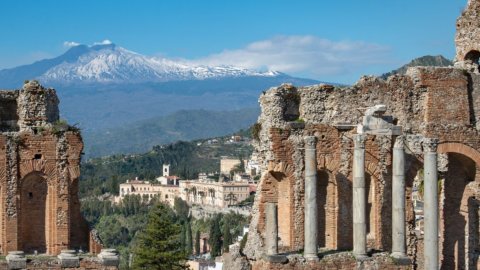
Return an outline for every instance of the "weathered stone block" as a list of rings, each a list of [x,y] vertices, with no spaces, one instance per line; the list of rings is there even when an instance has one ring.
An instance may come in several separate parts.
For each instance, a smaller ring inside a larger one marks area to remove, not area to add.
[[[101,264],[105,266],[118,266],[119,264],[119,256],[117,250],[113,249],[102,249],[101,253],[98,256],[99,259]]]
[[[6,258],[8,265],[8,269],[25,269],[26,267],[26,265],[27,259],[26,259],[23,251],[10,251],[6,257]]]

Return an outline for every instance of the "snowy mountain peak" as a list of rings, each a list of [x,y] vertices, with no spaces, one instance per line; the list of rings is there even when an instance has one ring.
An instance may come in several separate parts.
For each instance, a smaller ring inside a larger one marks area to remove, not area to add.
[[[194,64],[188,61],[176,61],[164,58],[145,56],[128,50],[118,46],[110,42],[105,42],[91,46],[83,45],[74,46],[62,55],[54,59],[46,60],[45,61],[54,62],[40,74],[35,75],[40,81],[51,84],[92,83],[128,83],[159,82],[189,80],[198,80],[233,77],[259,76],[264,77],[272,77],[279,76],[281,72],[271,71],[262,72],[233,66],[207,66]]]

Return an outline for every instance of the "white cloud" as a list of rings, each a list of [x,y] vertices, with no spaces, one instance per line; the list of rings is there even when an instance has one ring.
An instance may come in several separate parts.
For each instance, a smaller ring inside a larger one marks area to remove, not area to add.
[[[66,41],[62,44],[66,47],[74,47],[79,45],[81,44],[73,41]]]
[[[385,64],[389,63],[390,49],[385,46],[359,41],[341,41],[339,42],[308,35],[306,36],[278,36],[270,39],[254,42],[241,49],[229,50],[191,61],[197,64],[210,65],[231,65],[254,69],[265,69],[274,70],[292,74],[300,74],[317,76],[326,75],[336,75],[356,72],[368,66]]]
[[[93,45],[109,45],[113,43],[109,40],[107,39],[104,40],[100,42],[94,42]]]

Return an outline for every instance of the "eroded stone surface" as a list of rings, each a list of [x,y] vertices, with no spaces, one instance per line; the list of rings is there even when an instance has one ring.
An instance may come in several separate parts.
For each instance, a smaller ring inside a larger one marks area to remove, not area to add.
[[[322,85],[299,87],[286,84],[266,91],[259,99],[262,111],[257,123],[261,126],[255,146],[265,172],[258,187],[248,239],[244,252],[251,261],[255,260],[254,269],[295,269],[287,267],[275,266],[259,263],[265,254],[265,204],[270,202],[278,204],[279,236],[279,252],[297,253],[304,248],[305,173],[303,136],[313,136],[317,137],[317,178],[319,205],[318,243],[320,247],[333,250],[352,249],[352,171],[353,137],[356,133],[356,125],[361,124],[366,109],[383,103],[386,107],[385,115],[392,117],[391,122],[402,127],[405,140],[407,253],[413,266],[423,268],[423,237],[416,232],[412,198],[413,182],[416,176],[422,174],[424,146],[422,142],[426,137],[439,139],[439,160],[437,165],[444,188],[440,189],[440,210],[441,224],[440,262],[444,268],[452,267],[459,260],[461,264],[472,266],[475,262],[475,253],[466,243],[462,248],[467,256],[454,255],[455,242],[467,235],[478,235],[475,231],[469,232],[470,224],[477,222],[478,214],[474,209],[480,194],[479,186],[467,183],[478,183],[476,169],[480,162],[480,138],[479,134],[480,104],[480,75],[460,68],[415,67],[409,69],[406,75],[395,75],[385,80],[373,77],[363,77],[353,86],[344,88]],[[391,252],[392,188],[392,151],[396,134],[366,134],[365,150],[366,154],[365,160],[367,199],[367,249]],[[452,227],[452,215],[463,221],[461,227]],[[454,182],[460,186],[448,189]],[[459,170],[461,163],[466,167]]]
[[[80,174],[80,164],[83,142],[78,130],[59,120],[58,99],[54,89],[46,89],[34,80],[25,84],[21,90],[0,91],[0,204],[4,207],[0,213],[0,223],[3,227],[0,231],[0,251],[4,254],[10,251],[22,250],[28,254],[36,252],[57,255],[61,250],[91,247],[98,249],[99,243],[90,238],[88,226],[80,213],[80,204],[78,198],[78,181]],[[67,262],[68,265],[78,264]],[[64,256],[66,261],[70,259]]]

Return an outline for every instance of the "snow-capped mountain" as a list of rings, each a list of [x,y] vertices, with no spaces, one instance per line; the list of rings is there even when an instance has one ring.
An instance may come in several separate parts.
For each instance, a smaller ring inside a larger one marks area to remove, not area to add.
[[[72,47],[63,54],[55,58],[42,60],[31,64],[8,69],[0,70],[0,89],[20,89],[25,80],[38,79],[43,86],[56,88],[60,101],[61,117],[72,123],[78,123],[87,138],[89,132],[122,126],[127,126],[135,122],[176,112],[180,110],[233,110],[258,107],[258,98],[264,89],[284,83],[291,83],[298,86],[319,83],[318,81],[293,77],[279,72],[262,72],[231,66],[203,66],[187,61],[178,61],[157,57],[149,57],[133,52],[111,43],[91,45],[79,45]],[[242,122],[233,117],[230,122]]]
[[[6,79],[21,82],[26,79],[39,79],[42,83],[53,84],[105,83],[139,83],[213,79],[217,78],[258,76],[263,77],[274,77],[282,74],[274,71],[262,72],[231,66],[208,66],[196,65],[186,61],[175,61],[164,58],[144,56],[111,43],[90,46],[80,45],[73,47],[57,58],[40,61],[30,65],[0,71],[0,83]]]

